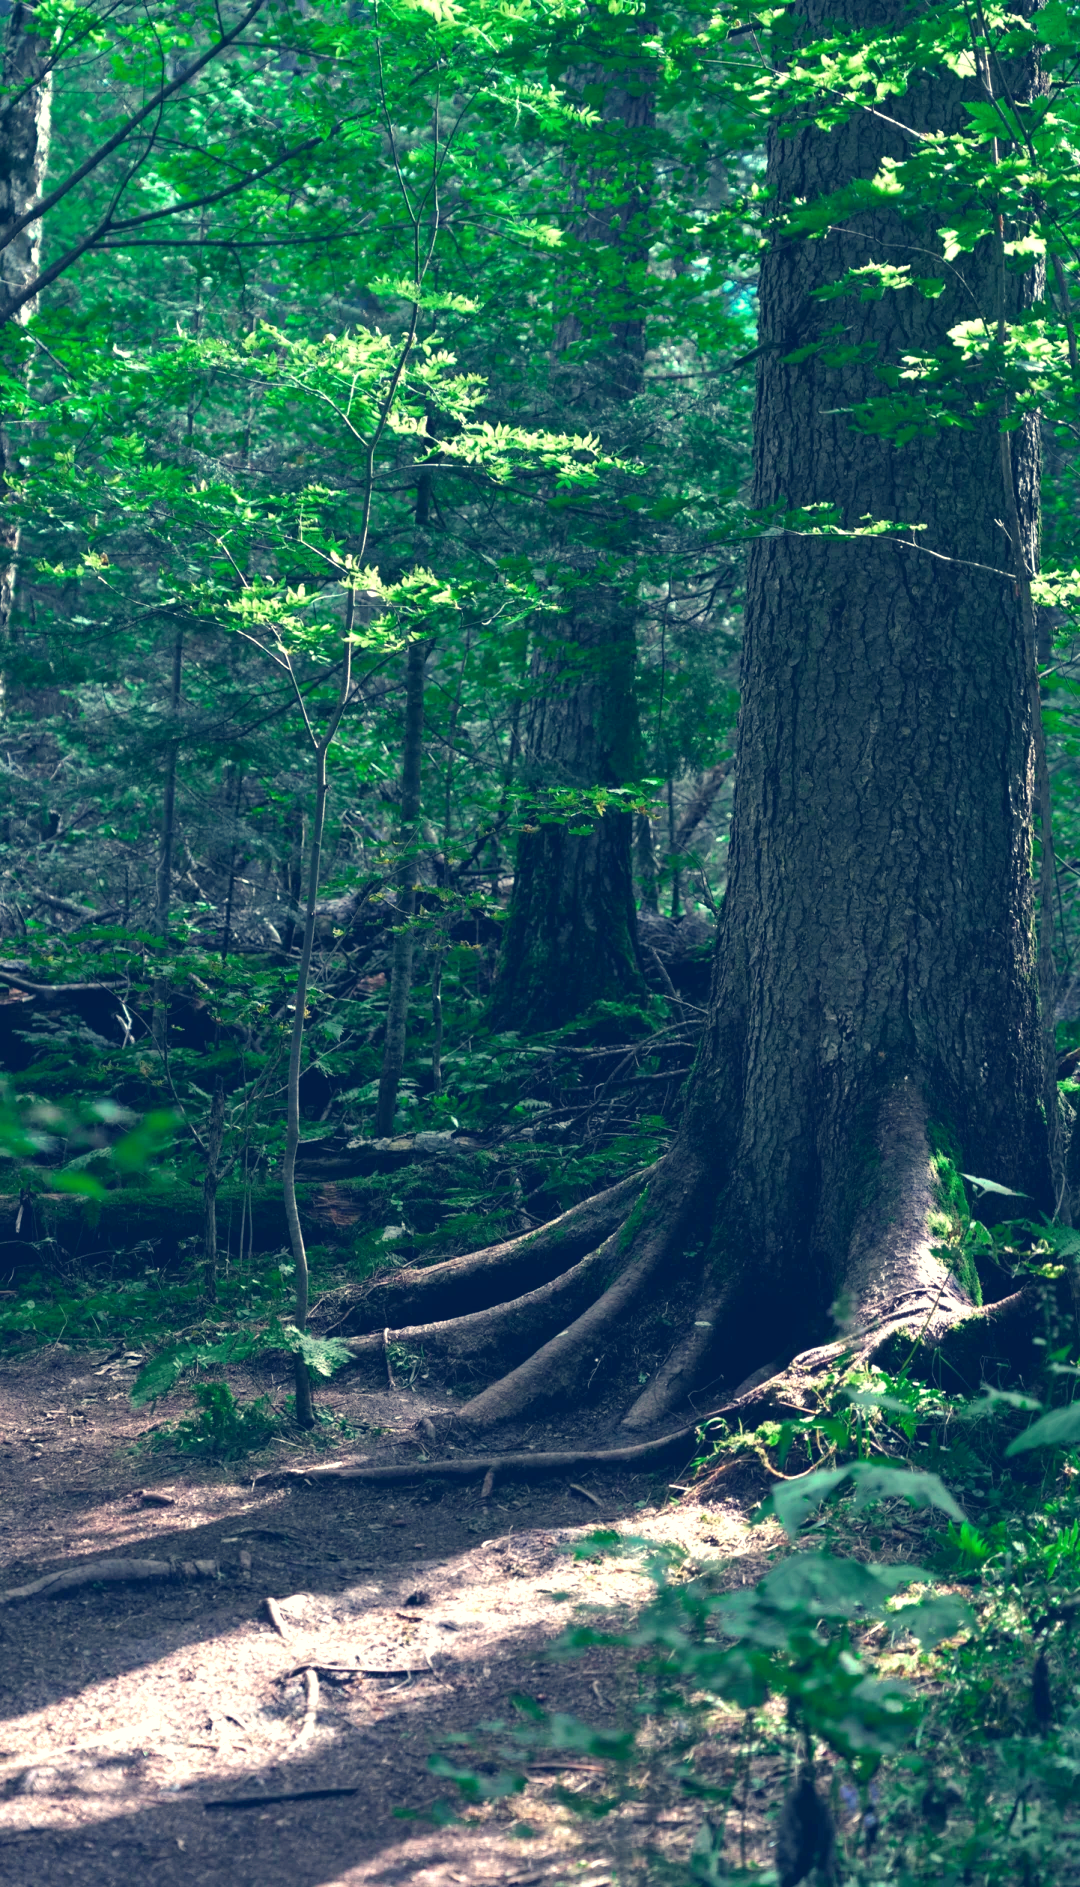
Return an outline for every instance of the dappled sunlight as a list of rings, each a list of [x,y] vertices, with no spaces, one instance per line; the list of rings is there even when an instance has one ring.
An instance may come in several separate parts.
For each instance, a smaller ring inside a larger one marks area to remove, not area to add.
[[[155,1861],[161,1879],[235,1880],[234,1853],[263,1878],[316,1887],[335,1881],[511,1881],[571,1865],[599,1886],[611,1862],[608,1833],[578,1818],[558,1798],[560,1765],[538,1763],[522,1797],[468,1808],[466,1821],[439,1828],[428,1819],[435,1800],[463,1809],[453,1785],[429,1774],[428,1757],[484,1724],[519,1721],[511,1700],[521,1693],[607,1729],[621,1722],[629,1705],[616,1654],[597,1648],[566,1660],[545,1655],[568,1624],[627,1624],[652,1590],[639,1549],[575,1558],[592,1531],[681,1547],[690,1565],[722,1561],[733,1584],[759,1576],[773,1528],[748,1533],[742,1506],[682,1507],[661,1482],[631,1475],[616,1488],[509,1484],[487,1499],[471,1484],[434,1503],[419,1489],[378,1489],[358,1483],[237,1484],[217,1469],[114,1452],[140,1424],[119,1404],[95,1443],[108,1449],[81,1491],[89,1504],[72,1517],[72,1486],[52,1449],[39,1490],[7,1484],[35,1557],[8,1565],[5,1588],[59,1563],[122,1556],[216,1560],[217,1578],[100,1588],[15,1604],[1,1612],[6,1686],[0,1693],[0,1838],[21,1882],[68,1878],[85,1863],[94,1882],[124,1875],[124,1856]],[[43,1401],[63,1424],[63,1395],[53,1388]],[[304,1666],[321,1672],[314,1712]],[[275,1599],[284,1636],[267,1612]],[[147,1506],[143,1490],[172,1504]],[[69,1402],[82,1385],[65,1381]]]

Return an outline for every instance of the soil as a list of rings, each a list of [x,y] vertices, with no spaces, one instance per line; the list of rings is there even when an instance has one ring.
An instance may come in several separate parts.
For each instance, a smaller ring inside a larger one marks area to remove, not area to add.
[[[179,1389],[152,1413],[132,1409],[127,1391],[141,1358],[53,1347],[0,1364],[0,1590],[9,1591],[59,1567],[114,1557],[217,1561],[217,1575],[32,1598],[0,1608],[0,1873],[9,1887],[140,1882],[305,1887],[496,1882],[513,1887],[651,1879],[652,1855],[683,1859],[702,1820],[701,1804],[656,1787],[601,1820],[573,1812],[573,1795],[595,1793],[601,1779],[587,1757],[537,1756],[523,1792],[474,1806],[427,1765],[433,1755],[483,1769],[500,1724],[522,1723],[515,1695],[612,1731],[636,1722],[637,1676],[625,1654],[602,1647],[568,1658],[552,1651],[569,1624],[628,1621],[651,1589],[637,1556],[574,1559],[573,1546],[599,1526],[681,1544],[698,1563],[719,1561],[733,1585],[761,1575],[772,1529],[746,1527],[759,1494],[745,1482],[717,1506],[689,1506],[671,1486],[678,1472],[579,1476],[579,1492],[562,1479],[497,1485],[487,1501],[477,1485],[381,1487],[254,1478],[274,1468],[365,1456],[374,1462],[419,1459],[425,1416],[444,1434],[454,1399],[425,1382],[392,1391],[357,1373],[319,1392],[320,1407],[340,1420],[317,1440],[281,1440],[239,1464],[214,1464],[150,1448],[146,1431],[191,1412],[189,1392]],[[524,1449],[579,1445],[583,1435],[570,1420],[518,1428],[497,1444]],[[321,1679],[314,1721],[301,1662],[311,1658],[357,1670]],[[268,1392],[283,1402],[286,1384],[233,1371],[228,1380],[239,1399]],[[735,1770],[737,1727],[714,1747],[717,1784]],[[602,1447],[626,1438],[591,1420],[589,1437]],[[266,1599],[277,1599],[289,1642],[270,1623]],[[439,1801],[463,1818],[439,1825]]]

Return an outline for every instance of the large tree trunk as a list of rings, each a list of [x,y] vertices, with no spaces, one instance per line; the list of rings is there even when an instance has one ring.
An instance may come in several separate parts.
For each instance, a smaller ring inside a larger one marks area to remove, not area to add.
[[[526,784],[539,793],[536,816],[518,838],[514,888],[493,1006],[496,1021],[524,1031],[560,1027],[597,1002],[647,994],[637,961],[632,865],[633,814],[621,810],[559,818],[545,811],[542,795],[554,788],[578,791],[623,785],[641,772],[634,680],[636,609],[619,552],[608,540],[563,546],[565,612],[538,631],[522,769]],[[553,392],[558,404],[557,424],[599,431],[610,445],[622,412],[642,387],[645,343],[640,287],[648,256],[649,136],[654,122],[653,75],[635,51],[625,69],[582,63],[571,74],[571,86],[590,97],[604,93],[590,158],[569,165],[571,231],[593,269],[583,269],[556,335]]]
[[[923,226],[875,209],[808,243],[779,232],[762,261],[754,503],[763,510],[832,505],[849,532],[868,517],[924,527],[915,540],[821,537],[791,527],[757,539],[750,556],[729,877],[718,934],[710,1013],[679,1137],[623,1229],[567,1269],[562,1292],[546,1284],[493,1315],[543,1341],[506,1376],[465,1405],[459,1417],[480,1426],[583,1391],[600,1358],[640,1323],[645,1298],[699,1272],[701,1308],[626,1420],[647,1427],[703,1380],[730,1383],[842,1335],[848,1350],[867,1353],[900,1328],[935,1343],[952,1324],[973,1367],[1006,1340],[1004,1306],[985,1318],[935,1250],[943,1148],[971,1172],[1028,1194],[1027,1210],[1054,1209],[1052,1144],[1057,1105],[1039,1002],[1031,873],[1036,738],[1031,635],[1001,520],[1020,513],[1029,569],[1036,545],[1037,441],[1033,427],[1011,434],[1012,501],[1005,491],[998,415],[896,446],[852,424],[851,409],[883,392],[876,366],[940,346],[954,324],[1019,303],[1024,278],[1003,278],[996,235],[951,265],[939,300],[907,292],[821,303],[814,292],[875,257],[929,274],[940,245],[932,212]],[[843,127],[773,139],[768,179],[781,204],[816,198],[905,155],[903,132],[867,112]],[[919,130],[960,128],[971,87],[943,73],[881,109]],[[886,25],[901,14],[880,0],[850,0],[841,10],[854,26]],[[568,1325],[559,1311],[593,1279],[604,1288]],[[449,1352],[482,1336],[474,1317],[447,1331]],[[809,0],[810,26],[837,12],[836,0]],[[839,319],[844,353],[813,350]]]
[[[1007,543],[998,415],[896,446],[852,427],[851,409],[883,392],[877,366],[942,346],[951,328],[980,310],[992,325],[1003,278],[994,236],[952,264],[939,300],[906,291],[875,300],[814,301],[849,268],[880,258],[929,274],[941,244],[935,229],[878,212],[852,218],[820,240],[775,239],[761,269],[754,505],[760,509],[833,505],[847,530],[870,518],[922,526],[913,549],[885,539],[837,541],[789,533],[761,537],[749,554],[734,818],[710,1015],[676,1158],[701,1188],[709,1227],[709,1283],[697,1329],[638,1410],[651,1420],[705,1358],[729,1375],[847,1328],[881,1327],[895,1317],[939,1328],[965,1309],[965,1293],[934,1254],[934,1146],[954,1145],[965,1169],[1027,1193],[1032,1208],[1054,1209],[1049,1124],[1056,1104],[1039,1010],[1031,877],[1034,762],[1031,661]],[[907,155],[903,134],[868,112],[828,135],[812,128],[771,142],[768,181],[782,203],[815,198]],[[918,130],[959,130],[971,88],[943,74],[882,109]],[[1028,425],[1012,435],[1012,473],[1030,561],[1037,529],[1038,433]],[[811,1],[811,26],[839,11],[856,26],[885,25],[900,12],[879,0]],[[845,360],[825,350],[792,360],[840,321]],[[1009,276],[1004,291],[1016,308],[1023,281]]]
[[[48,161],[51,125],[52,75],[48,68],[48,43],[35,32],[34,8],[16,3],[8,20],[3,59],[3,114],[0,118],[0,239],[41,194]],[[41,222],[37,220],[0,249],[0,320],[4,320],[4,305],[21,295],[40,273]],[[0,512],[0,643],[8,638],[14,598],[19,540],[19,526]],[[0,422],[0,505],[2,505],[14,446]],[[24,302],[14,318],[23,326],[36,311],[36,300]]]

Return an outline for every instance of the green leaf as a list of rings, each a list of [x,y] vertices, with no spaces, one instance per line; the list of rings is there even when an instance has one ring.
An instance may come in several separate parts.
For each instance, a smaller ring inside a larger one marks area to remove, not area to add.
[[[1008,1445],[1006,1455],[1012,1457],[1038,1447],[1070,1447],[1080,1442],[1080,1400],[1064,1407],[1052,1410],[1034,1422]]]
[[[932,1596],[894,1609],[887,1615],[890,1627],[911,1631],[917,1638],[923,1650],[928,1650],[961,1630],[970,1629],[973,1622],[973,1612],[963,1601],[952,1595]]]
[[[294,1324],[275,1324],[270,1326],[263,1336],[261,1347],[282,1349],[301,1356],[310,1369],[323,1378],[330,1378],[336,1370],[353,1361],[352,1353],[344,1342],[338,1339],[316,1337],[306,1332],[300,1332]]]
[[[149,1362],[136,1378],[131,1390],[131,1402],[137,1407],[170,1392],[186,1369],[193,1367],[213,1367],[247,1360],[261,1345],[260,1336],[240,1330],[214,1343],[188,1341],[160,1353]]]
[[[976,1190],[978,1197],[985,1193],[991,1193],[1002,1196],[1023,1198],[1030,1195],[1004,1186],[997,1182],[966,1173],[962,1173],[961,1177],[968,1181]]]
[[[895,1468],[873,1462],[859,1462],[845,1466],[817,1472],[799,1480],[778,1485],[772,1492],[762,1509],[762,1518],[770,1509],[789,1536],[794,1538],[810,1516],[831,1496],[850,1483],[856,1492],[856,1508],[860,1510],[875,1500],[898,1497],[919,1508],[933,1507],[961,1522],[966,1516],[938,1476],[927,1472]]]

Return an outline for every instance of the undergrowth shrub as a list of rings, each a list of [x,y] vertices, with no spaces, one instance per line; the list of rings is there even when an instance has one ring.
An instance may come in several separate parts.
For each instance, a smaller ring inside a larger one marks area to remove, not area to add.
[[[756,1584],[734,1589],[724,1563],[699,1564],[674,1547],[601,1530],[571,1547],[577,1557],[644,1556],[654,1593],[630,1630],[585,1623],[566,1631],[554,1655],[571,1656],[604,1647],[625,1665],[621,1725],[601,1729],[519,1698],[516,1725],[493,1725],[430,1766],[474,1804],[523,1791],[539,1751],[580,1752],[594,1761],[596,1779],[555,1797],[587,1818],[611,1818],[619,1887],[654,1881],[689,1887],[925,1887],[1075,1887],[1080,1880],[1080,1662],[1074,1641],[1080,1618],[1080,1463],[1067,1452],[1080,1443],[1080,1401],[1046,1408],[1032,1396],[988,1389],[972,1401],[865,1369],[837,1378],[806,1418],[764,1424],[752,1433],[702,1432],[699,1487],[740,1451],[766,1461],[775,1484],[757,1517],[778,1519],[788,1540]],[[681,1859],[628,1835],[622,1808],[667,1799],[697,1804],[697,1829]],[[1077,1373],[1058,1354],[1048,1365],[1046,1400],[1072,1395]]]
[[[263,1447],[277,1432],[279,1423],[267,1395],[245,1404],[238,1403],[226,1382],[215,1380],[196,1384],[193,1391],[198,1410],[194,1417],[158,1428],[149,1438],[151,1447],[157,1451],[179,1452],[219,1460],[234,1460]]]

